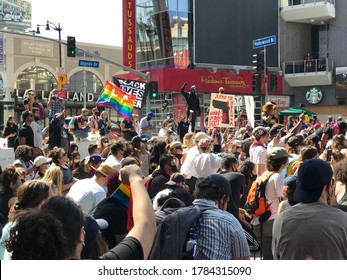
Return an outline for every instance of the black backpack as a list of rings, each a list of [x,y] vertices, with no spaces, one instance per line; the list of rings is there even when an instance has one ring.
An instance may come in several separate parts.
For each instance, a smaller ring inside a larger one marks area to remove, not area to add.
[[[192,205],[187,207],[181,208],[171,214],[167,215],[158,226],[157,231],[150,254],[148,259],[153,260],[170,260],[193,259],[185,255],[186,245],[189,239],[189,236],[192,229],[198,234],[199,229],[199,219],[202,213],[202,208],[196,205]]]

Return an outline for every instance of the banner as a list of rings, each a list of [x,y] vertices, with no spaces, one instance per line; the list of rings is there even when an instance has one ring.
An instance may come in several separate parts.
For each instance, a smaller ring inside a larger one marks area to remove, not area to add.
[[[209,116],[208,127],[234,127],[234,116],[235,96],[233,95],[221,94],[215,93],[211,93]]]
[[[145,90],[146,82],[117,78],[120,84],[120,88],[127,93],[137,96],[136,97],[134,105],[134,108],[138,109],[142,109],[145,105],[147,96]]]

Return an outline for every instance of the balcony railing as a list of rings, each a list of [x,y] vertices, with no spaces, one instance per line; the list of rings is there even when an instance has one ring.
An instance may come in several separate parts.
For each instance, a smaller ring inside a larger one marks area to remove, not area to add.
[[[281,7],[286,7],[300,5],[321,3],[323,2],[324,4],[331,3],[329,4],[335,5],[335,1],[337,0],[282,0],[281,3]]]
[[[299,74],[308,73],[327,72],[331,72],[333,71],[333,67],[334,65],[333,60],[325,59],[314,59],[310,60],[302,60],[287,62],[283,62],[283,67],[284,75],[289,74]]]

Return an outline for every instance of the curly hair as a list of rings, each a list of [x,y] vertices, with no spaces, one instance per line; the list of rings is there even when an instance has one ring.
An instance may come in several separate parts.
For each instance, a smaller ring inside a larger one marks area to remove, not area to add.
[[[23,155],[26,155],[30,152],[28,151],[32,151],[32,147],[31,147],[27,145],[19,145],[15,151],[15,158],[18,159],[23,157]]]
[[[20,175],[17,173],[16,168],[14,165],[8,165],[3,171],[2,176],[1,174],[1,179],[0,194],[7,190],[12,190],[11,185],[11,183],[16,183]]]
[[[282,164],[286,164],[288,161],[288,157],[286,157],[275,159],[271,159],[271,158],[268,154],[266,161],[266,166],[268,171],[277,171],[281,168]]]
[[[202,199],[213,200],[213,201],[221,199],[225,194],[225,192],[220,188],[213,188],[213,184],[211,180],[205,179],[203,179],[199,182],[198,182],[194,191],[193,194],[194,199]]]
[[[84,218],[83,213],[79,207],[75,202],[68,198],[61,196],[54,196],[49,199],[42,204],[41,208],[49,212],[55,216],[60,220],[64,227],[65,234],[67,238],[66,246],[68,253],[70,257],[75,255],[78,242],[79,235],[82,227],[84,223]]]
[[[9,239],[5,241],[5,246],[8,251],[12,253],[11,258],[14,260],[59,260],[66,259],[68,256],[66,243],[66,239],[63,226],[61,222],[58,219],[48,212],[40,210],[35,210],[25,213],[18,219],[15,226],[10,231]]]
[[[48,157],[52,158],[52,162],[56,164],[57,165],[59,165],[59,160],[61,156],[61,153],[65,151],[64,150],[63,148],[55,147],[49,152]]]

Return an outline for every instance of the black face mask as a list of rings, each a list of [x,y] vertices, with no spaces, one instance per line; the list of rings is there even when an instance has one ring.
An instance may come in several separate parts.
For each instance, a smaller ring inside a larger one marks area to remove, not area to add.
[[[177,159],[181,160],[183,156],[183,154],[174,154],[174,155]]]
[[[178,169],[176,165],[170,165],[170,170],[175,173],[176,172],[178,172]]]

